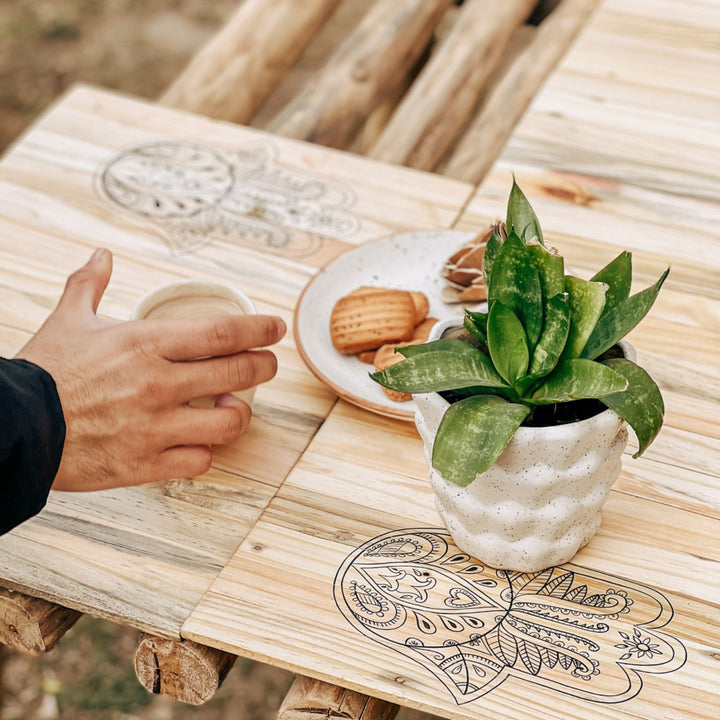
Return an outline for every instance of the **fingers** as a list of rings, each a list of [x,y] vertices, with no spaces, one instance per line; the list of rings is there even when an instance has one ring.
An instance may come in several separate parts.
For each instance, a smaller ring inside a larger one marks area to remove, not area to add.
[[[147,320],[143,321],[146,330],[154,334],[160,350],[166,359],[174,361],[183,361],[213,356],[231,355],[254,348],[265,347],[277,343],[285,334],[286,326],[282,318],[265,315],[246,315],[244,316],[224,316],[199,320],[154,322]]]
[[[215,408],[196,408],[187,406],[177,409],[162,422],[162,441],[165,447],[189,445],[229,445],[240,435],[246,431],[251,419],[251,409],[246,403],[231,396],[223,396]]]
[[[253,350],[226,357],[220,357],[185,363],[175,363],[172,368],[173,374],[170,378],[180,394],[180,401],[187,402],[197,397],[209,395],[218,395],[247,389],[271,380],[277,372],[277,359],[270,350]]]
[[[184,477],[195,477],[208,471],[212,461],[212,453],[210,447],[201,445],[183,446],[168,448],[156,458],[152,471],[152,481],[158,481]],[[149,481],[145,478],[144,482]]]
[[[95,314],[103,294],[109,282],[112,271],[112,254],[104,248],[99,248],[85,265],[73,273],[67,280],[64,292],[58,304],[58,311],[62,313],[71,313],[75,317],[86,317]]]

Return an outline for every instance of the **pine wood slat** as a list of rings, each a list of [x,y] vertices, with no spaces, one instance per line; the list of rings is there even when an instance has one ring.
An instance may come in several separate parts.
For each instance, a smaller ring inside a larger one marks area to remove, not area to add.
[[[720,548],[715,540],[720,529],[719,520],[615,489],[606,507],[604,523],[597,537],[562,572],[590,568],[608,575],[607,582],[618,588],[633,581],[661,592],[676,614],[663,631],[684,644],[688,658],[681,669],[663,675],[643,674],[644,690],[616,705],[588,701],[577,688],[560,689],[543,682],[541,675],[527,683],[518,675],[475,701],[459,706],[434,673],[391,647],[363,634],[339,613],[332,595],[337,599],[338,571],[346,557],[363,543],[396,529],[439,527],[420,446],[407,425],[398,422],[370,423],[363,412],[341,402],[336,406],[302,458],[231,561],[227,564],[182,630],[187,637],[308,674],[389,700],[448,717],[547,717],[552,706],[552,717],[654,717],[661,706],[670,716],[701,718],[716,700],[712,652],[717,650],[720,634],[717,622]],[[385,575],[388,589],[400,572],[389,558]],[[408,607],[423,613],[421,595]],[[624,461],[631,470],[644,461]],[[681,538],[669,528],[683,528]],[[422,587],[422,576],[416,575],[417,588]],[[380,582],[383,575],[365,577]],[[624,629],[633,638],[634,629]]]
[[[671,263],[671,276],[650,315],[632,335],[641,362],[659,381],[667,402],[666,425],[655,444],[637,461],[625,455],[622,475],[609,496],[599,533],[567,566],[553,570],[549,580],[531,579],[550,596],[562,585],[592,576],[635,599],[633,609],[612,619],[612,643],[598,631],[598,673],[576,685],[533,660],[527,645],[505,636],[468,640],[430,614],[427,606],[450,606],[462,593],[439,593],[442,582],[463,584],[447,555],[440,567],[406,569],[401,550],[419,541],[412,528],[429,528],[430,536],[439,525],[420,444],[409,425],[372,417],[342,402],[337,404],[259,520],[183,627],[182,635],[391,701],[448,717],[598,718],[707,717],[717,709],[717,658],[720,654],[720,521],[717,366],[719,345],[718,242],[717,179],[709,177],[715,158],[717,122],[701,114],[714,106],[714,91],[702,91],[718,58],[703,27],[717,27],[720,18],[713,4],[670,2],[629,4],[605,1],[530,107],[495,166],[464,211],[455,227],[478,231],[503,213],[513,170],[532,201],[550,241],[562,250],[570,267],[582,275],[593,272],[625,248],[633,251],[637,289],[648,285]],[[477,659],[494,641],[502,662],[514,664],[509,678],[467,702],[458,698],[458,686],[486,683],[494,671]],[[405,528],[410,538],[370,555],[376,565],[354,575],[354,584],[344,584],[362,549]],[[651,622],[633,623],[634,612],[649,612],[650,596],[663,606],[667,624],[653,631]],[[617,677],[642,679],[643,689],[609,699]],[[432,645],[431,617],[440,639],[426,654],[408,648]],[[391,628],[407,628],[406,642],[392,643]],[[664,670],[640,667],[641,661],[667,663]],[[694,62],[709,62],[687,83]],[[396,616],[390,611],[404,589],[405,597]],[[699,48],[692,47],[692,28],[698,31]]]
[[[678,196],[678,209],[689,215],[692,204],[702,201],[713,206],[720,192],[720,179],[716,171],[719,146],[717,128],[720,92],[717,81],[720,59],[716,38],[720,28],[720,13],[715,3],[664,2],[656,16],[654,3],[626,3],[621,0],[606,0],[543,88],[515,130],[502,155],[503,163],[527,165],[603,179],[608,186],[622,185],[643,204],[656,192]]]
[[[296,298],[317,270],[348,247],[398,231],[451,225],[472,192],[469,185],[406,169],[386,167],[365,159],[80,86],[67,94],[6,153],[0,164],[0,352],[11,357],[54,307],[68,274],[84,263],[99,243],[114,251],[115,269],[99,313],[126,320],[138,299],[154,286],[181,278],[213,279],[238,285],[254,299],[259,311],[281,314],[290,326]],[[232,446],[217,450],[212,470],[200,478],[92,494],[53,493],[45,511],[0,539],[0,581],[8,587],[91,614],[121,622],[169,639],[179,639],[180,627],[227,559],[231,556],[302,453],[337,398],[304,367],[290,335],[277,346],[280,369],[276,379],[258,389],[251,429]],[[194,196],[180,184],[194,151],[216,171],[199,182],[210,195],[191,219],[173,220],[173,213],[154,212],[154,200],[180,214]],[[267,213],[310,208],[328,222],[294,221],[292,215],[267,223]],[[157,188],[170,176],[155,177],[164,156],[177,171],[169,192]],[[220,183],[221,197],[210,193]]]

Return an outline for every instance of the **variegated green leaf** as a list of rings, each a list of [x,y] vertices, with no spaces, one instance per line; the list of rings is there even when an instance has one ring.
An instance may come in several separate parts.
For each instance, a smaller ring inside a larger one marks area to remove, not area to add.
[[[560,363],[554,371],[548,377],[545,383],[534,392],[531,399],[535,404],[550,404],[588,398],[603,398],[607,395],[624,391],[628,385],[627,380],[621,375],[604,365],[590,360],[580,359],[571,359]]]
[[[567,294],[563,293],[550,298],[546,303],[545,320],[542,334],[532,356],[529,373],[532,378],[543,377],[552,371],[558,362],[561,356],[567,340],[570,326],[570,313]]]
[[[633,458],[641,455],[657,435],[663,425],[664,403],[659,389],[647,372],[634,363],[624,358],[604,360],[604,364],[627,380],[628,386],[625,391],[605,396],[601,399],[631,426],[637,437],[639,447]]]
[[[474,337],[484,345],[487,343],[487,313],[470,311],[466,310],[463,324],[465,329]]]
[[[539,273],[543,297],[547,299],[565,291],[565,284],[564,261],[562,256],[551,253],[542,245],[532,243],[527,245],[527,251]]]
[[[513,310],[500,301],[496,300],[491,302],[487,326],[489,351],[493,364],[498,372],[508,384],[512,385],[527,373],[529,361],[529,351],[525,332],[521,322]]]
[[[527,252],[527,248],[515,234],[510,234],[495,257],[488,285],[488,297],[490,301],[498,300],[513,310],[520,319],[525,329],[530,350],[534,349],[542,330],[543,316],[542,294],[539,273]]]
[[[527,242],[535,236],[542,245],[544,242],[541,227],[536,215],[529,202],[524,194],[513,178],[513,185],[508,200],[506,224],[508,229],[508,233],[513,231],[520,236],[523,241]]]
[[[492,234],[486,243],[485,250],[483,257],[483,278],[485,286],[487,287],[489,282],[489,278],[495,257],[501,248],[504,242],[503,238],[500,234],[497,225],[494,226]]]
[[[618,255],[615,259],[599,271],[591,280],[595,282],[604,282],[608,287],[603,315],[613,308],[620,302],[626,299],[629,295],[631,287],[632,269],[631,252],[624,251]]]
[[[467,398],[451,405],[444,415],[439,426],[432,452],[432,466],[447,480],[463,487],[471,483],[478,473],[483,473],[493,465],[530,411],[527,406],[510,403],[493,395],[482,395]]]
[[[478,350],[474,349],[473,353],[442,350],[417,354],[383,370],[371,374],[372,379],[385,387],[407,393],[438,392],[477,385],[496,387],[502,387],[505,383],[493,368],[489,359]]]
[[[401,346],[396,348],[396,352],[407,358],[412,357],[416,355],[439,351],[445,351],[471,355],[475,355],[478,351],[475,347],[462,340],[454,338],[443,338],[422,344]]]
[[[651,308],[669,272],[669,267],[655,284],[621,301],[601,317],[582,351],[582,357],[593,359],[599,356],[622,339],[638,324]]]
[[[605,295],[607,287],[605,284],[582,280],[573,276],[566,276],[565,282],[570,310],[570,327],[565,349],[562,356],[564,360],[579,357],[600,318],[605,302]]]

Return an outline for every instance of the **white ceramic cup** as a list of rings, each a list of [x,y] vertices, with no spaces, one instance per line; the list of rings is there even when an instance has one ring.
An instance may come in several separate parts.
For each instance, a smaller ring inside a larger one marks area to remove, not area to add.
[[[202,281],[182,281],[158,287],[141,298],[132,314],[132,320],[151,319],[165,320],[176,319],[195,319],[223,315],[254,315],[257,311],[248,296],[236,289],[222,284]],[[255,394],[255,386],[232,394],[251,405]],[[214,407],[215,398],[210,396],[195,399],[189,404],[194,407]]]

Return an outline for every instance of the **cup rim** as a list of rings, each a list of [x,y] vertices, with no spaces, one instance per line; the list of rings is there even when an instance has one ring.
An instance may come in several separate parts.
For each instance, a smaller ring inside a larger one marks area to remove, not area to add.
[[[174,299],[184,297],[202,297],[210,295],[227,299],[235,303],[248,315],[255,315],[257,311],[251,299],[244,293],[229,285],[212,281],[187,280],[168,283],[154,288],[141,297],[133,310],[131,320],[137,320],[144,319],[152,309],[161,303]]]

